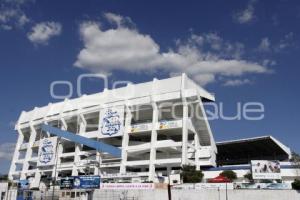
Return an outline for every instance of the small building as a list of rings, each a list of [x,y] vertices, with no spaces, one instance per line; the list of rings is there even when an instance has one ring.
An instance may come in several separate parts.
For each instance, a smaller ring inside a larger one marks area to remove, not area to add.
[[[299,167],[300,163],[296,163],[290,162],[292,155],[290,148],[289,148],[275,138],[271,136],[263,136],[251,138],[241,139],[219,142],[216,143],[218,151],[217,158],[217,167],[208,168],[204,170],[205,178],[208,179],[213,178],[219,175],[222,171],[227,170],[231,170],[236,172],[238,179],[236,180],[241,182],[250,181],[243,177],[246,173],[251,173],[251,161],[256,160],[275,160],[280,162],[280,172],[282,181],[287,182],[293,182],[295,178],[300,178],[300,169]]]
[[[6,182],[0,182],[0,198],[1,200],[5,200],[7,196],[8,188],[8,183]]]

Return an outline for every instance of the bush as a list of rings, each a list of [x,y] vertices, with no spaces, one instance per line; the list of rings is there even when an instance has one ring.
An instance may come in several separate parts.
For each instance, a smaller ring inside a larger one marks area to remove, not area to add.
[[[295,163],[299,165],[300,163],[300,155],[298,153],[294,152],[292,152],[292,156],[290,160],[290,161]]]
[[[292,188],[296,190],[300,190],[300,180],[297,179],[296,178],[292,184]]]
[[[237,177],[237,176],[235,172],[231,170],[226,170],[222,172],[221,171],[220,175],[226,177],[232,181],[238,178]]]
[[[248,173],[244,175],[244,178],[248,179],[250,182],[253,181],[252,173],[250,172],[248,172]]]
[[[203,175],[202,171],[197,171],[195,167],[195,166],[184,165],[183,167],[182,165],[182,169],[181,174],[180,174],[183,181],[183,183],[197,183],[202,181],[204,174]]]

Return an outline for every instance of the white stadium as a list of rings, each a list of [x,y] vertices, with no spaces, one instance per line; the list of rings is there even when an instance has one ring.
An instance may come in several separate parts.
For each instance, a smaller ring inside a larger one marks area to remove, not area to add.
[[[205,178],[213,178],[221,171],[225,169],[231,169],[237,172],[238,176],[242,181],[244,174],[250,171],[250,160],[276,160],[280,161],[282,172],[281,176],[283,180],[292,181],[299,173],[289,161],[291,154],[290,149],[271,136],[216,143],[214,138],[204,110],[204,103],[215,101],[215,96],[198,86],[184,74],[180,76],[138,84],[129,84],[125,87],[110,90],[106,89],[101,93],[90,95],[85,95],[75,99],[67,99],[58,103],[51,103],[44,107],[36,107],[32,111],[22,112],[15,127],[18,134],[18,138],[8,178],[16,182],[20,180],[28,180],[31,188],[49,188],[52,180],[59,180],[63,177],[83,175],[100,175],[102,182],[164,182],[170,175],[178,173],[182,165],[192,165],[204,172]],[[55,135],[42,129],[43,124],[58,128],[62,130],[112,146],[120,150],[120,156],[116,156],[105,150],[99,151],[81,143]]]

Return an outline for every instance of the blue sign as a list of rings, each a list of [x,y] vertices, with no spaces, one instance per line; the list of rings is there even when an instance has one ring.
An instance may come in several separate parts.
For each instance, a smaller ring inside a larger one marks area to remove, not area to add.
[[[74,179],[74,177],[67,177],[65,178],[61,178],[60,183],[60,189],[73,189]]]
[[[74,176],[73,184],[73,188],[76,189],[99,189],[100,187],[100,176]]]
[[[27,180],[19,180],[19,185],[20,189],[29,189],[29,181]]]
[[[120,116],[117,111],[112,111],[112,109],[107,109],[107,110],[104,115],[102,121],[101,132],[103,135],[107,135],[111,136],[116,134],[119,133],[119,132],[121,128],[121,121]]]

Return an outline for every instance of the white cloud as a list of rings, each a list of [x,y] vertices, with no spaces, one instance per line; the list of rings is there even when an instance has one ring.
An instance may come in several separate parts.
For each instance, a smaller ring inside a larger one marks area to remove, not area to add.
[[[24,13],[19,17],[18,22],[18,24],[21,26],[23,26],[29,22],[30,20]]]
[[[226,82],[222,85],[227,86],[239,86],[247,84],[251,84],[252,83],[249,79],[245,79],[239,80],[241,79],[238,79],[234,80],[230,80],[224,81]]]
[[[250,0],[246,8],[246,9],[243,10],[238,12],[235,15],[234,13],[234,18],[238,23],[242,24],[251,22],[255,17],[254,12],[255,10],[254,5],[256,1],[257,0]]]
[[[275,26],[279,25],[280,22],[278,17],[275,13],[273,16],[272,14],[271,21],[272,19],[272,24]]]
[[[270,39],[266,37],[261,39],[261,41],[257,48],[258,51],[262,52],[266,52],[279,53],[286,49],[286,48],[294,46],[293,37],[294,39],[294,33],[292,32],[288,32],[290,33],[285,34],[283,38],[276,42],[273,42],[271,43]]]
[[[18,9],[7,9],[5,8],[0,10],[0,29],[6,30],[10,30],[16,27],[22,27],[30,21],[30,20],[22,10]]]
[[[134,26],[134,24],[130,18],[128,17],[124,17],[120,15],[114,13],[108,12],[106,13],[104,13],[104,17],[112,24],[116,24],[118,27],[123,26]]]
[[[265,58],[262,62],[263,65],[266,66],[273,66],[277,64],[278,63],[274,60],[266,59]]]
[[[33,2],[36,0],[3,0],[4,2],[12,4],[21,5],[29,2]]]
[[[258,47],[258,50],[263,52],[267,52],[270,51],[271,44],[269,39],[267,38],[263,38],[260,43]]]
[[[0,159],[11,160],[15,149],[15,143],[4,143],[0,144]]]
[[[288,47],[292,46],[293,44],[294,33],[292,32],[288,33],[282,38],[284,39],[281,39],[277,45],[276,47],[275,45],[275,51],[279,52],[280,51],[286,49]]]
[[[244,48],[245,50],[244,44],[243,44],[239,42],[234,42],[234,43],[226,41],[222,38],[216,33],[205,33],[200,35],[192,34],[188,40],[184,42],[182,40],[178,39],[176,41],[176,45],[179,47],[183,45],[196,46],[200,49],[205,49],[207,53],[207,55],[210,54],[210,56],[214,56],[218,55],[218,57],[229,58],[233,58],[240,59],[240,58],[244,53]]]
[[[33,0],[3,0],[0,5],[0,30],[11,30],[15,28],[21,28],[25,25],[30,21],[29,17],[23,12],[22,6],[26,4],[27,3],[35,1]]]
[[[236,58],[232,52],[238,51],[242,55],[243,47],[242,43],[229,43],[216,34],[206,34],[200,35],[192,34],[188,41],[176,40],[176,48],[170,48],[168,51],[162,52],[159,45],[148,35],[139,33],[136,29],[129,28],[125,26],[118,26],[114,28],[103,30],[99,24],[94,22],[83,22],[80,27],[80,34],[84,44],[84,48],[80,52],[74,65],[81,68],[97,73],[108,73],[114,70],[124,70],[135,73],[138,72],[150,72],[155,73],[160,69],[171,74],[185,72],[192,78],[199,83],[203,85],[216,81],[216,76],[227,77],[238,77],[250,73],[264,73],[269,72],[267,68],[257,63]],[[118,16],[117,21],[123,20]]]
[[[104,15],[107,19],[109,21],[112,23],[115,23],[119,26],[122,24],[123,18],[119,15],[112,13],[105,13]]]
[[[27,36],[30,41],[35,44],[48,44],[48,42],[52,37],[57,36],[61,34],[62,27],[60,23],[54,22],[43,22],[36,24],[33,28],[32,26],[32,31],[27,34]]]

